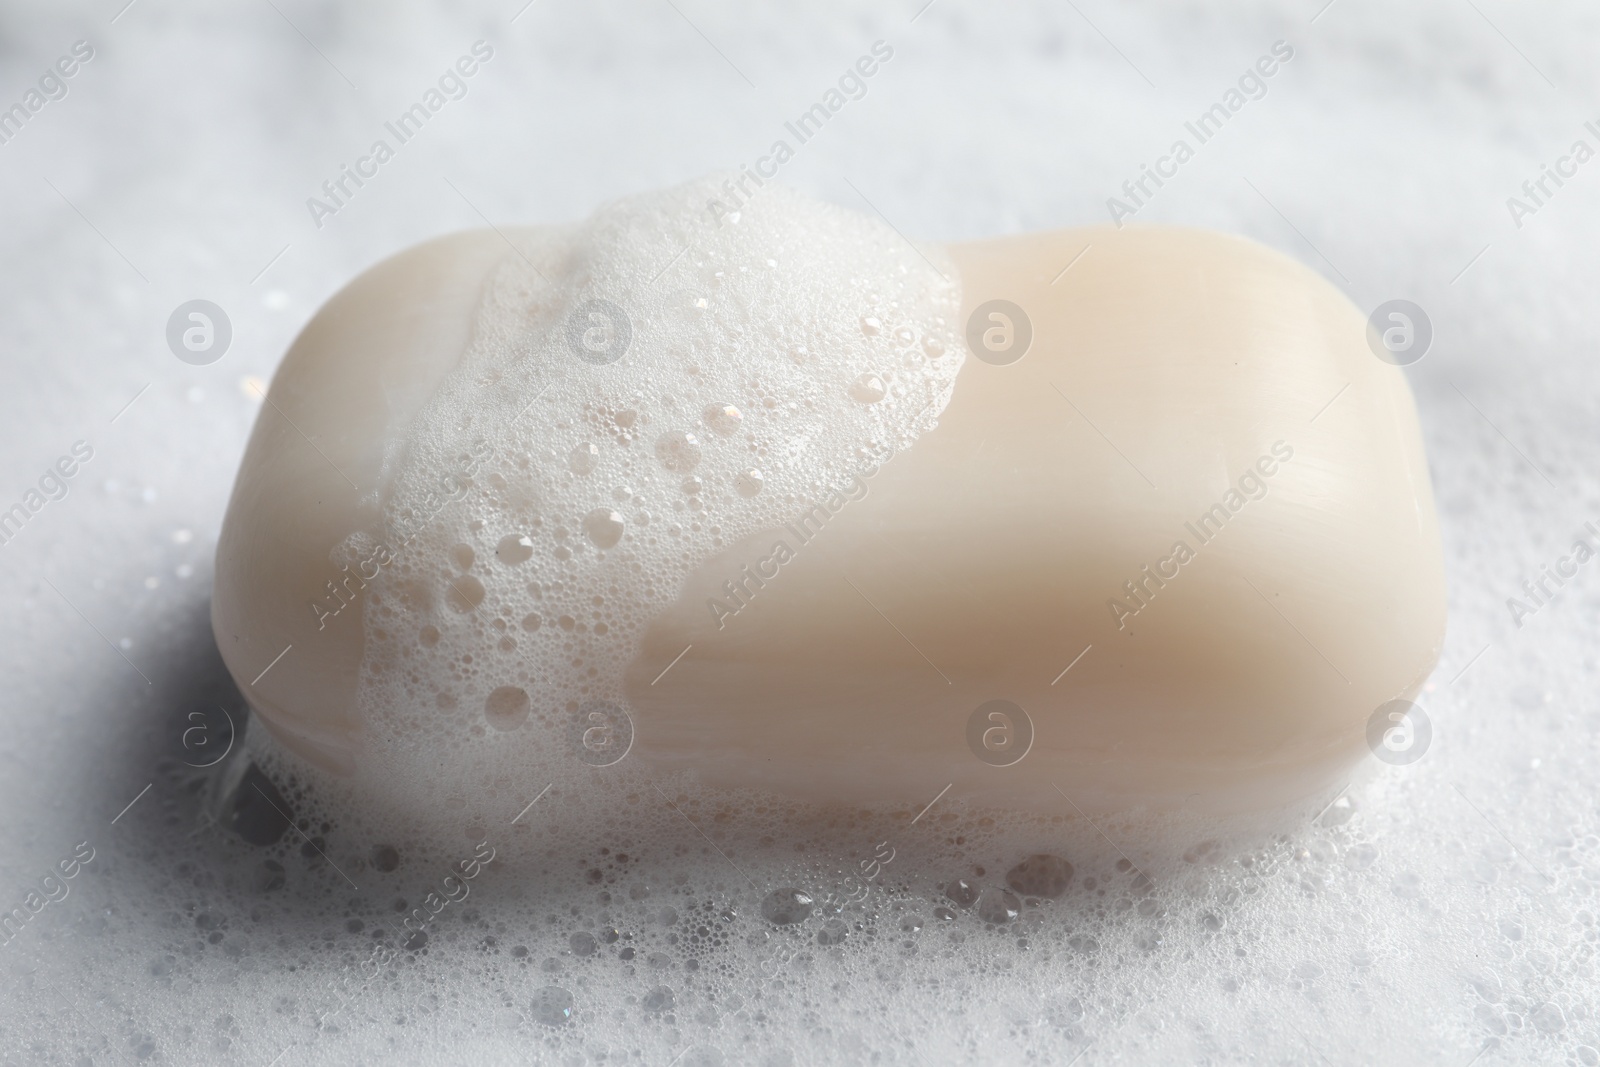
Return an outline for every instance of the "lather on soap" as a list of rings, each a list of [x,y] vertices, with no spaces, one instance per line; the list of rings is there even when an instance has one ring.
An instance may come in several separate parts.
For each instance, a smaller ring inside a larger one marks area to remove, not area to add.
[[[1241,239],[1187,230],[1093,228],[917,250],[878,222],[769,186],[729,221],[705,210],[718,182],[710,180],[613,204],[580,228],[460,233],[402,253],[356,279],[310,322],[279,370],[243,464],[219,545],[213,621],[226,662],[276,740],[300,757],[400,806],[435,782],[481,783],[615,765],[831,802],[896,802],[943,787],[985,803],[1056,812],[1064,790],[1087,811],[1149,806],[1224,811],[1283,804],[1334,785],[1364,753],[1373,709],[1419,692],[1438,655],[1444,624],[1444,580],[1426,463],[1404,373],[1367,350],[1364,316],[1313,271]]]

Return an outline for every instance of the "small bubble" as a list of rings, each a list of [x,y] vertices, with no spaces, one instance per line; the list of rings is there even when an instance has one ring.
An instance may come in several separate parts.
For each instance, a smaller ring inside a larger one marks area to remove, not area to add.
[[[419,632],[419,641],[425,647],[431,648],[437,646],[440,640],[440,633],[438,629],[431,625],[424,625]]]
[[[570,1021],[573,1012],[574,1000],[571,991],[558,987],[546,987],[535,993],[531,1005],[531,1016],[534,1022],[551,1027],[565,1026]]]
[[[882,400],[886,393],[886,389],[882,378],[875,373],[867,372],[857,377],[849,388],[849,395],[856,401],[865,404],[871,404]]]
[[[585,957],[593,955],[597,949],[597,944],[594,936],[586,932],[578,932],[572,934],[569,939],[569,946],[574,955]]]
[[[568,456],[568,467],[574,474],[585,475],[592,473],[599,463],[599,447],[591,443],[582,443],[573,448]]]
[[[870,337],[879,335],[882,331],[883,323],[877,316],[863,316],[860,321],[861,332],[865,335]]]
[[[986,923],[997,925],[1004,925],[1015,921],[1020,915],[1021,903],[1018,897],[1008,891],[995,889],[990,889],[984,893],[978,904],[977,913],[979,918]]]
[[[471,568],[475,560],[475,554],[472,546],[462,543],[457,543],[450,551],[450,556],[452,560],[460,570],[465,571]]]
[[[682,482],[682,490],[685,494],[693,496],[699,494],[702,490],[704,486],[703,480],[696,476],[691,476]]]
[[[522,619],[521,624],[522,628],[529,632],[535,632],[539,630],[542,624],[542,620],[540,615],[536,613],[530,613]]]
[[[526,691],[518,687],[502,686],[493,690],[485,700],[485,714],[489,723],[497,729],[504,731],[518,729],[527,718],[530,708],[530,698]]]
[[[739,430],[742,420],[742,415],[738,409],[729,403],[709,406],[704,413],[705,420],[714,432],[721,436],[730,436]]]
[[[625,530],[623,518],[618,512],[606,507],[599,507],[589,512],[585,517],[582,524],[585,535],[599,549],[609,549],[615,546],[621,539]]]
[[[945,350],[945,346],[937,337],[930,335],[923,338],[922,346],[923,350],[930,359],[936,359],[943,355]]]
[[[687,431],[675,430],[662,435],[656,442],[656,453],[659,461],[666,470],[682,473],[686,473],[692,470],[699,464],[701,457],[701,447],[697,438]]]
[[[838,945],[846,939],[849,933],[849,927],[842,919],[832,918],[825,922],[816,939],[820,945],[829,946]]]
[[[527,535],[508,535],[499,542],[496,548],[496,556],[503,563],[510,565],[516,565],[527,561],[533,555],[533,543]]]
[[[764,476],[760,470],[752,468],[741,472],[735,479],[735,487],[739,494],[747,498],[755,496],[760,493],[764,484]]]
[[[978,888],[964,879],[953,880],[946,888],[945,897],[962,908],[968,908],[978,899],[980,892]]]
[[[803,890],[791,887],[774,890],[763,899],[760,907],[761,915],[770,922],[779,925],[788,925],[798,923],[810,916],[814,905],[814,899]]]
[[[381,872],[392,872],[398,868],[400,860],[399,851],[391,845],[377,845],[370,852],[370,862],[374,869]]]
[[[469,575],[463,575],[447,581],[446,600],[452,609],[463,614],[475,611],[485,598],[487,592],[481,582]]]
[[[1048,854],[1036,854],[1026,858],[1007,873],[1006,880],[1010,889],[1024,896],[1055,898],[1064,893],[1073,876],[1073,867],[1062,858]]]

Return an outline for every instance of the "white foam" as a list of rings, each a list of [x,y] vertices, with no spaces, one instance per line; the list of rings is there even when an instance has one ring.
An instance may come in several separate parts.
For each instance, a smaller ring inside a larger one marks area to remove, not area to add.
[[[949,398],[965,351],[954,328],[961,298],[954,268],[941,251],[916,249],[883,223],[770,183],[730,211],[726,181],[712,177],[609,205],[579,227],[540,239],[524,236],[487,283],[472,344],[390,458],[381,520],[348,541],[335,563],[369,560],[382,544],[394,555],[366,592],[365,653],[357,699],[364,729],[355,794],[377,810],[438,823],[437,797],[449,791],[462,805],[442,815],[452,828],[492,822],[507,803],[487,783],[546,784],[622,758],[630,735],[622,677],[647,623],[675,599],[692,570],[745,535],[782,524],[803,506],[875,467],[932,427]]]
[[[83,34],[104,50],[6,153],[9,308],[0,335],[39,370],[13,376],[1,447],[19,492],[70,426],[94,431],[98,472],[7,550],[9,688],[1,747],[7,908],[86,838],[97,857],[0,952],[0,1048],[15,1062],[641,1064],[1185,1063],[1590,1064],[1600,1058],[1593,956],[1600,857],[1594,790],[1597,596],[1591,575],[1517,631],[1504,600],[1569,540],[1573,495],[1594,515],[1593,198],[1576,183],[1521,231],[1506,220],[1505,198],[1581,126],[1529,64],[1567,88],[1592,80],[1593,14],[1569,2],[1530,15],[1484,7],[1515,49],[1466,4],[1332,6],[1266,0],[1221,10],[1153,5],[1084,10],[1122,55],[1064,5],[946,6],[806,6],[683,9],[763,90],[752,94],[670,6],[535,5],[505,30],[506,64],[330,226],[306,227],[303,186],[373,134],[372,100],[406,100],[463,35],[460,7],[433,2],[310,24],[284,9],[363,91],[349,88],[272,12],[137,4],[109,28],[105,6],[69,2],[23,10],[8,28],[25,72]],[[435,233],[480,223],[438,178],[443,171],[494,220],[581,218],[598,198],[753,155],[792,113],[761,106],[775,86],[810,95],[834,79],[838,61],[881,33],[904,57],[793,163],[793,179],[845,201],[845,173],[909,234],[957,239],[1104,219],[1105,197],[1249,56],[1287,31],[1306,59],[1151,208],[1161,220],[1251,234],[1315,265],[1330,256],[1365,306],[1401,294],[1422,300],[1450,343],[1414,368],[1453,575],[1451,648],[1426,706],[1438,729],[1428,758],[1352,787],[1356,802],[1279,839],[1157,865],[1112,823],[1100,827],[1155,877],[1156,893],[1138,897],[1114,847],[1079,822],[987,826],[947,798],[904,833],[933,790],[881,822],[835,813],[812,827],[777,820],[754,799],[665,790],[714,846],[641,781],[606,790],[555,788],[505,834],[534,870],[491,864],[430,928],[430,943],[359,979],[376,942],[474,843],[373,866],[374,839],[306,823],[358,892],[293,834],[264,851],[204,822],[185,767],[152,774],[156,754],[171,753],[220,678],[204,616],[215,530],[260,400],[239,378],[263,379],[317,305],[372,260]],[[1025,914],[1028,948],[975,919],[932,920],[945,881],[967,875],[988,887],[1032,848],[1057,851],[1097,885]],[[887,837],[898,854],[840,946],[818,944],[825,917],[783,929],[762,925],[757,889],[796,884],[823,896]],[[162,352],[158,328],[179,301],[214,298],[235,318],[236,349],[211,369],[183,366]],[[547,986],[572,992],[574,1019],[557,1030],[534,1020],[534,998]],[[39,179],[44,174],[154,283],[148,286]],[[740,913],[690,952],[704,902]],[[99,640],[73,606],[118,645],[154,686]],[[105,423],[151,379],[156,383],[114,426]],[[1563,487],[1552,492],[1516,449]]]

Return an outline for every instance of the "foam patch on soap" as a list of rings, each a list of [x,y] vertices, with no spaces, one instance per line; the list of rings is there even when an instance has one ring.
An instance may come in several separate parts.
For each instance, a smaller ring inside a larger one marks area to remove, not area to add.
[[[408,432],[390,447],[379,519],[333,553],[365,586],[365,650],[357,699],[362,727],[356,782],[345,793],[368,811],[439,814],[429,799],[451,791],[465,805],[444,817],[453,826],[495,817],[485,792],[462,782],[554,781],[626,758],[634,730],[622,680],[650,620],[675,600],[691,572],[738,539],[789,520],[807,505],[870,473],[935,425],[963,361],[956,270],[941,250],[917,248],[878,220],[769,184],[730,211],[724,179],[714,177],[612,203],[578,227],[537,239],[520,237],[486,284],[472,342]]]

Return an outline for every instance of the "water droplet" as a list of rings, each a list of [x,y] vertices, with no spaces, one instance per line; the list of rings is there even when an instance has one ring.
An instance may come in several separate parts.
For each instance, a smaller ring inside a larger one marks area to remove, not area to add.
[[[531,1016],[534,1022],[547,1026],[554,1027],[564,1026],[571,1020],[574,1002],[572,993],[560,987],[546,987],[535,993],[531,1005]]]
[[[485,714],[489,723],[497,729],[507,731],[517,729],[528,717],[530,706],[530,699],[526,691],[518,687],[502,686],[493,690],[485,700]]]
[[[458,543],[449,551],[452,560],[460,570],[465,571],[471,568],[475,560],[475,554],[472,547],[463,543]]]
[[[735,479],[735,489],[744,497],[753,497],[760,492],[764,484],[764,476],[760,470],[752,468],[741,472]]]
[[[860,321],[860,327],[863,334],[867,336],[876,336],[882,332],[882,322],[877,316],[863,316]]]
[[[377,845],[371,850],[370,861],[374,869],[381,872],[391,872],[397,869],[400,861],[398,850],[389,845]]]
[[[701,448],[698,439],[691,433],[675,429],[664,434],[656,442],[656,453],[659,461],[664,468],[670,471],[685,473],[691,471],[699,464],[701,457]]]
[[[598,446],[591,443],[583,443],[573,448],[568,457],[568,467],[574,473],[580,475],[586,475],[590,473],[597,467],[600,455]]]
[[[923,338],[922,346],[923,350],[930,359],[936,359],[943,355],[945,348],[943,342],[933,335],[929,335]]]
[[[898,343],[905,346],[909,346],[914,344],[916,337],[915,332],[910,326],[902,325],[894,330],[893,336]]]
[[[475,578],[469,575],[463,575],[450,579],[447,583],[446,600],[450,607],[460,613],[469,613],[475,610],[484,600],[486,593],[484,586]]]
[[[705,420],[714,432],[722,436],[730,436],[738,431],[742,422],[742,413],[731,404],[719,404],[708,407],[704,414]]]
[[[585,535],[597,548],[606,549],[614,547],[622,538],[624,531],[624,521],[619,513],[609,508],[599,507],[589,512],[585,517],[582,524]]]
[[[508,535],[499,542],[496,548],[496,556],[503,563],[510,565],[516,565],[524,562],[530,558],[533,553],[533,544],[530,538],[525,535]]]
[[[858,402],[865,404],[876,403],[884,398],[886,390],[882,377],[874,373],[867,372],[860,375],[851,385],[849,391],[851,397]]]
[[[760,907],[761,915],[770,922],[779,925],[788,925],[798,923],[811,915],[814,902],[812,897],[804,891],[790,886],[772,891],[763,900]]]

